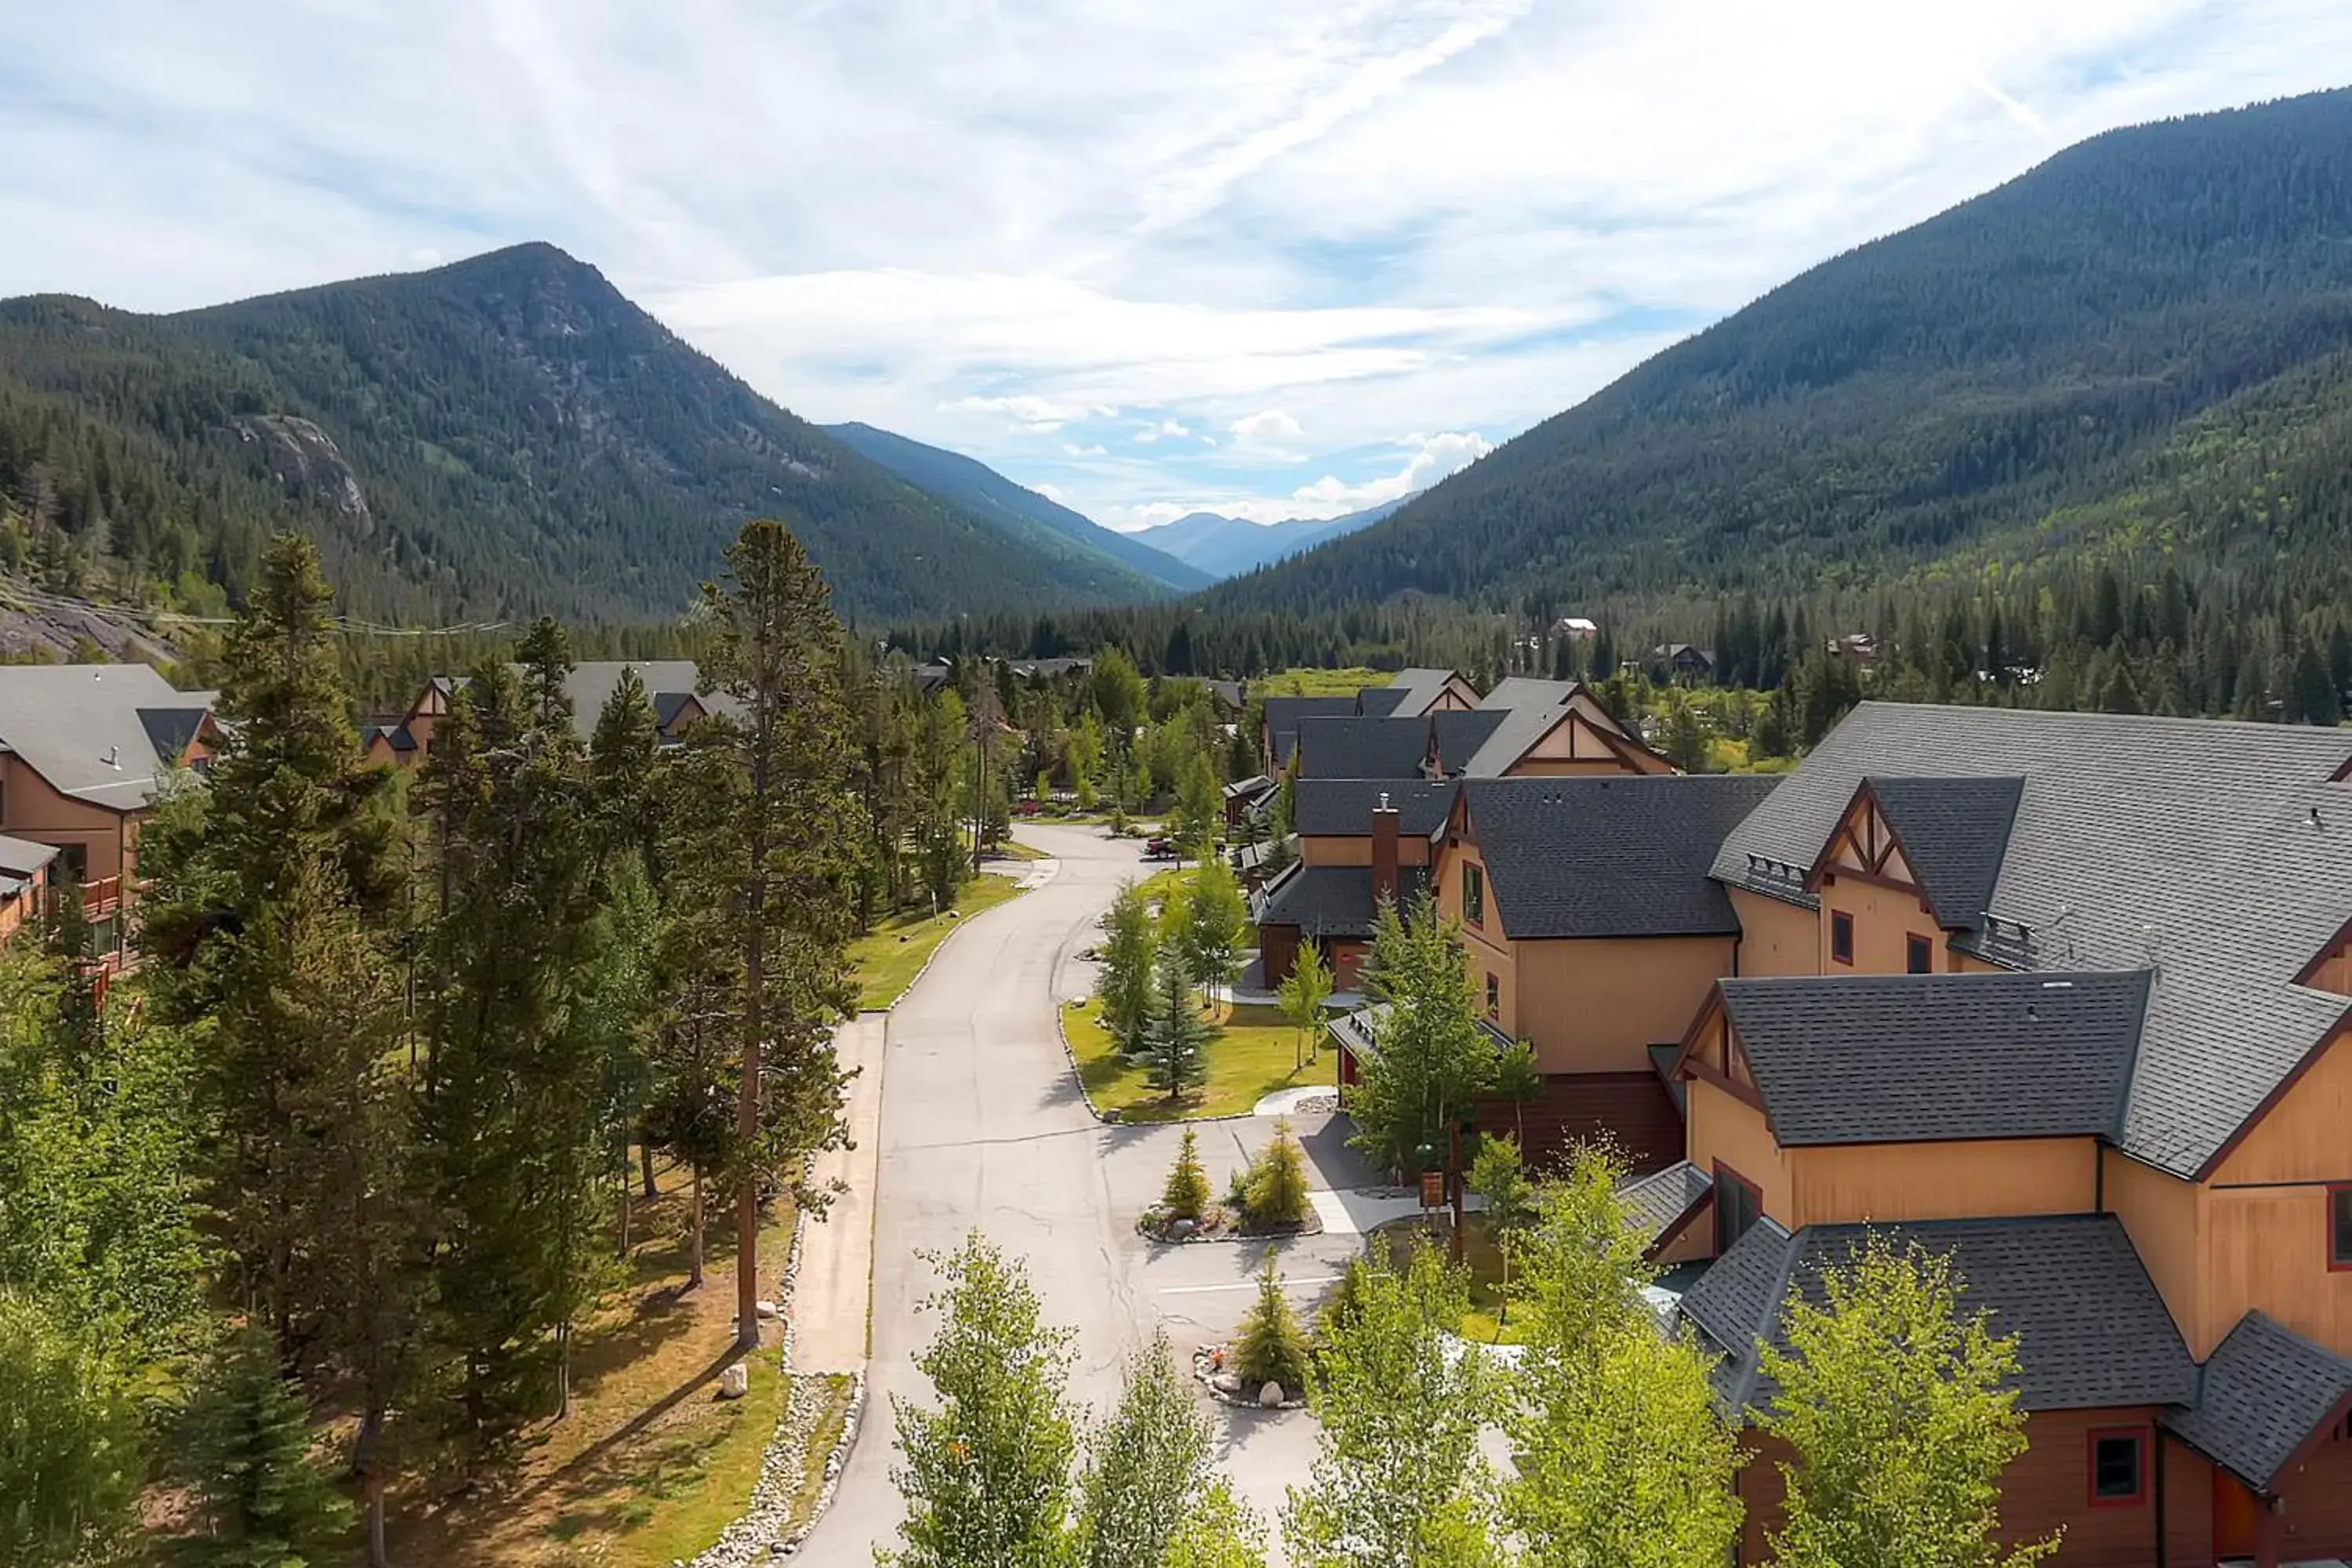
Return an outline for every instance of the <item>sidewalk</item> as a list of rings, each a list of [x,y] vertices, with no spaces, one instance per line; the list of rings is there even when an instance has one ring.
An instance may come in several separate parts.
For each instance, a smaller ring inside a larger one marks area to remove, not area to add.
[[[841,1026],[835,1040],[844,1069],[863,1068],[849,1081],[845,1109],[853,1147],[820,1154],[812,1170],[812,1184],[824,1188],[844,1181],[849,1190],[835,1193],[824,1218],[806,1226],[801,1264],[788,1309],[794,1324],[793,1371],[803,1373],[850,1373],[863,1368],[867,1359],[870,1282],[874,1237],[873,1199],[877,1185],[883,1068],[888,1014],[866,1013]]]

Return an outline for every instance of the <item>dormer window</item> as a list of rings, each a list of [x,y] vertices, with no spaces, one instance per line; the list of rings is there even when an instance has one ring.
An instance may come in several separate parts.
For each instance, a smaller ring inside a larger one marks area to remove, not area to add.
[[[1831,919],[1830,957],[1837,963],[1852,966],[1854,957],[1854,934],[1853,919],[1851,913],[1844,911],[1832,911]]]

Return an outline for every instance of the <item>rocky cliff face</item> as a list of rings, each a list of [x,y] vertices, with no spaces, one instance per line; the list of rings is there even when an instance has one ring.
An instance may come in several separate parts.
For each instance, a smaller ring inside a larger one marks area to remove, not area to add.
[[[352,523],[362,537],[373,531],[374,521],[357,478],[332,438],[314,422],[294,415],[237,415],[231,424],[235,435],[289,492],[323,501]]]

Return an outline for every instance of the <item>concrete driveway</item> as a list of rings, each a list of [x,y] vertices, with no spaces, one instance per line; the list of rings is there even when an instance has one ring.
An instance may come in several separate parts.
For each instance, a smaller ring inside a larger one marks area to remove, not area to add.
[[[1059,862],[1050,879],[960,930],[889,1018],[880,1064],[880,1110],[873,1203],[872,1328],[868,1415],[830,1510],[803,1547],[802,1557],[823,1563],[866,1563],[874,1546],[892,1543],[902,1510],[887,1474],[895,1458],[889,1396],[928,1400],[929,1388],[911,1363],[936,1322],[916,1304],[937,1282],[918,1251],[953,1248],[974,1227],[1026,1264],[1051,1321],[1076,1328],[1079,1360],[1071,1392],[1098,1413],[1117,1399],[1120,1360],[1165,1321],[1187,1366],[1192,1347],[1226,1338],[1247,1309],[1264,1248],[1252,1243],[1155,1247],[1134,1233],[1135,1215],[1156,1198],[1181,1134],[1178,1127],[1102,1127],[1087,1113],[1057,1039],[1056,998],[1086,994],[1091,981],[1076,952],[1097,940],[1096,921],[1139,865],[1139,845],[1093,829],[1023,824],[1018,835]],[[1312,1458],[1313,1426],[1307,1415],[1235,1411],[1202,1399],[1216,1423],[1223,1458],[1238,1489],[1271,1519]],[[1318,1299],[1360,1244],[1353,1235],[1328,1235],[1282,1243],[1279,1258],[1302,1307]],[[1328,1116],[1296,1120],[1318,1187],[1357,1187],[1370,1181]],[[1265,1143],[1272,1122],[1247,1119],[1195,1124],[1213,1186]]]

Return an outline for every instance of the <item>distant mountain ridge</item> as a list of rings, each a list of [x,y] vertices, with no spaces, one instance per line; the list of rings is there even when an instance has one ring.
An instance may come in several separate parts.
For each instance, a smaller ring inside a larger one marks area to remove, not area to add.
[[[872,620],[1132,601],[1168,592],[1107,552],[1051,550],[926,492],[761,396],[627,300],[595,269],[545,244],[528,244],[422,272],[359,279],[169,316],[145,316],[55,295],[0,301],[0,513],[25,549],[56,556],[54,576],[114,562],[152,582],[204,577],[234,590],[248,580],[268,531],[296,526],[320,538],[346,603],[363,613],[414,618],[554,614],[596,619],[667,618],[686,609],[744,519],[784,517],[824,570],[844,614]]]
[[[1266,525],[1205,511],[1194,512],[1129,535],[1218,580],[1244,574],[1368,527],[1397,511],[1410,498],[1402,499],[1331,519],[1292,519]]]
[[[828,435],[913,485],[1049,555],[1087,562],[1098,572],[1106,560],[1138,576],[1137,592],[1145,596],[1161,590],[1185,592],[1206,586],[1213,577],[1132,537],[1102,528],[1079,512],[1018,484],[977,459],[856,421],[823,426]]]
[[[2106,132],[1939,216],[1822,263],[1433,488],[1382,523],[1209,594],[1211,606],[1297,614],[1423,592],[1489,607],[1528,603],[1563,609],[1664,593],[1860,591],[1907,572],[1974,572],[2053,554],[2160,549],[2200,569],[2229,570],[2232,562],[2339,560],[2352,546],[2352,89]]]

